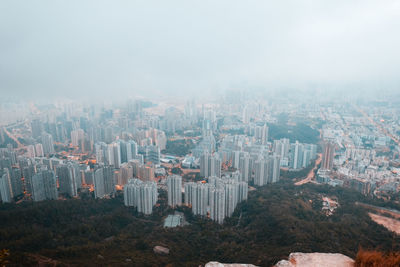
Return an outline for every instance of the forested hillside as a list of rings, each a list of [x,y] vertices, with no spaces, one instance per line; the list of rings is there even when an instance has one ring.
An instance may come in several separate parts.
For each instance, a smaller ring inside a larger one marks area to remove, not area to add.
[[[359,248],[370,249],[378,249],[383,251],[400,250],[400,238],[371,220],[362,206],[355,205],[355,201],[361,201],[380,204],[367,199],[358,193],[341,188],[313,185],[295,186],[289,181],[283,181],[250,192],[249,200],[239,205],[233,217],[226,220],[225,225],[219,225],[211,221],[192,216],[189,209],[181,208],[191,225],[173,229],[163,229],[162,220],[170,211],[165,204],[165,191],[161,195],[160,204],[151,216],[138,215],[133,209],[124,207],[122,196],[108,200],[72,200],[0,205],[0,249],[8,249],[10,253],[9,262],[17,264],[31,264],[38,259],[36,255],[48,257],[64,264],[90,265],[109,264],[144,266],[164,266],[168,264],[175,266],[195,266],[213,260],[224,262],[242,262],[265,266],[269,266],[286,257],[292,252],[339,252],[354,258]],[[332,216],[327,217],[321,211],[321,194],[338,198],[340,206]],[[152,253],[155,245],[167,246],[171,254],[162,256]]]

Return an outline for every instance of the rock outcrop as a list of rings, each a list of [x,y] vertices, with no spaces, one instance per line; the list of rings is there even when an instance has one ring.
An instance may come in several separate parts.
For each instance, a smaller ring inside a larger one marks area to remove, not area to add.
[[[161,246],[155,246],[153,249],[153,251],[157,254],[169,254],[169,249],[165,247]]]
[[[235,263],[227,264],[216,262],[210,262],[206,264],[205,267],[256,267],[255,265],[249,264],[241,264]]]
[[[291,253],[288,260],[282,260],[277,263],[274,267],[354,267],[354,260],[349,257],[342,254],[336,253],[301,253],[297,252],[295,253]]]

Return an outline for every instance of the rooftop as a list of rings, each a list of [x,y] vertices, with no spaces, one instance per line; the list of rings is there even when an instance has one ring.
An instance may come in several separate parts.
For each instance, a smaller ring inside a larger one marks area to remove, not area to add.
[[[182,223],[182,219],[183,219],[181,215],[168,215],[164,222],[164,227],[172,228],[175,227],[180,226]]]

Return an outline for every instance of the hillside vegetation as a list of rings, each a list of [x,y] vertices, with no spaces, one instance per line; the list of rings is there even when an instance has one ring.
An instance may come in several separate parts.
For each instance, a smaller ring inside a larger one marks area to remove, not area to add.
[[[264,266],[270,266],[285,258],[292,252],[340,252],[355,259],[359,247],[384,251],[400,251],[400,238],[374,222],[370,219],[364,207],[355,204],[355,200],[379,205],[353,191],[340,188],[313,185],[293,186],[291,181],[282,181],[276,184],[266,186],[250,192],[248,201],[240,204],[231,218],[227,219],[224,225],[219,225],[209,220],[193,216],[188,208],[181,207],[191,225],[173,229],[163,229],[162,220],[171,211],[166,205],[165,192],[161,192],[161,199],[152,216],[138,215],[134,209],[124,207],[122,196],[108,200],[72,200],[0,205],[0,249],[7,249],[10,255],[7,260],[15,264],[29,265],[38,260],[33,255],[45,256],[65,264],[88,265],[113,265],[158,266],[197,266],[213,260],[221,262],[241,262]],[[321,194],[338,198],[340,206],[332,216],[327,217],[321,211]],[[152,248],[157,245],[165,246],[170,249],[170,255],[155,255]]]

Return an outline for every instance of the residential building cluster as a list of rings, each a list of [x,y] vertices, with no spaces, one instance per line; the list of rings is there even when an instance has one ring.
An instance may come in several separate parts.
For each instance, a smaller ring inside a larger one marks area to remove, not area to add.
[[[398,128],[396,121],[396,116],[393,116],[393,108],[378,109],[374,108],[363,109],[355,106],[339,109],[324,109],[322,113],[327,121],[323,129],[322,134],[324,140],[322,161],[317,177],[317,181],[321,183],[326,183],[336,186],[342,186],[354,189],[366,195],[371,195],[388,199],[393,195],[400,191],[400,174],[398,166],[400,165],[399,154],[399,135],[396,131]],[[392,118],[387,121],[381,117]]]

